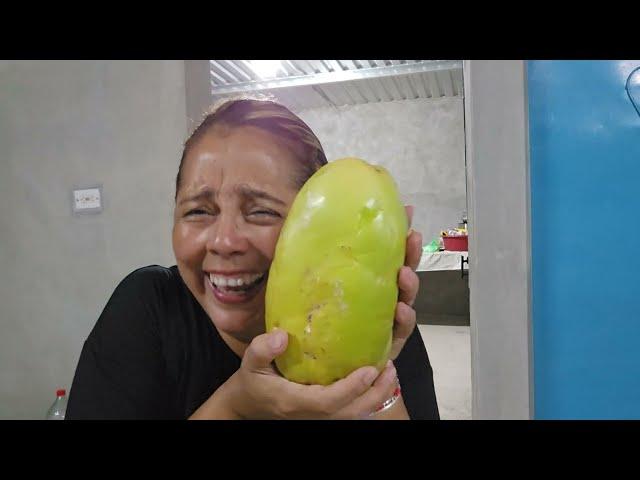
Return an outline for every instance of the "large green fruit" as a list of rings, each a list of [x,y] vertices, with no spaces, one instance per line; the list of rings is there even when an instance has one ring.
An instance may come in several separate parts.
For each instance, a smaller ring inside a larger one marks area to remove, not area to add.
[[[270,270],[266,293],[266,329],[280,328],[289,333],[289,343],[285,352],[275,360],[277,367],[286,378],[297,383],[326,385],[346,376],[357,368],[372,365],[382,370],[388,358],[391,345],[394,314],[398,296],[397,275],[404,262],[408,224],[408,219],[394,180],[385,169],[355,158],[346,158],[326,164],[308,180],[295,198],[282,229]]]

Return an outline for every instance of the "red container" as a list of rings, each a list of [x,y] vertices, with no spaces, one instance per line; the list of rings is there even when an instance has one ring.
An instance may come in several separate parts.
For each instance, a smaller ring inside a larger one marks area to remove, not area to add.
[[[445,250],[450,251],[468,251],[468,236],[442,236]]]

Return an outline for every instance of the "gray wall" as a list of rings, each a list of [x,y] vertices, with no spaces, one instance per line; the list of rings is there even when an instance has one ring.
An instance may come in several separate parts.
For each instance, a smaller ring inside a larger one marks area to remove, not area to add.
[[[300,117],[307,122],[321,140],[330,161],[347,156],[355,156],[386,167],[396,180],[405,203],[415,205],[413,226],[422,233],[425,244],[437,236],[442,229],[457,226],[466,207],[464,141],[463,100],[458,98],[443,98],[437,100],[423,99],[339,107],[316,108],[299,112]]]
[[[190,135],[197,127],[213,102],[211,92],[210,61],[206,60],[184,60],[185,80],[186,99],[187,133]]]
[[[42,418],[60,386],[69,389],[82,344],[118,281],[135,268],[149,264],[174,264],[170,241],[173,184],[186,131],[185,74],[183,61],[23,61],[0,62],[0,268],[3,274],[0,278],[0,418]],[[103,184],[104,210],[100,215],[79,217],[71,214],[71,188],[96,183]]]
[[[208,98],[203,82],[185,89],[185,78],[195,75],[198,66],[179,61],[5,61],[0,63],[0,264],[3,274],[0,280],[0,418],[42,418],[58,387],[69,389],[82,344],[117,283],[134,268],[150,264],[173,265],[170,236],[173,186],[182,144]],[[406,202],[416,205],[414,224],[427,241],[446,225],[455,225],[465,205],[463,120],[461,99],[442,99],[399,102],[309,110],[300,113],[321,138],[330,159],[353,155],[386,166],[397,180]],[[103,188],[104,212],[91,216],[74,216],[71,212],[71,189],[100,183]]]
[[[524,61],[464,61],[464,76],[467,159],[469,186],[469,272],[472,370],[472,419],[529,419],[533,411],[530,319],[531,315],[531,272],[528,119]]]

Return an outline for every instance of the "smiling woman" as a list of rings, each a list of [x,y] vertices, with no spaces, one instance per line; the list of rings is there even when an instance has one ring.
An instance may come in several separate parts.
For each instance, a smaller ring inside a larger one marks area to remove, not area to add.
[[[263,99],[230,99],[213,108],[185,144],[177,175],[172,243],[177,264],[170,268],[151,266],[136,270],[119,284],[83,347],[70,395],[66,418],[177,418],[181,419],[264,418],[438,418],[431,368],[419,331],[415,327],[415,312],[411,307],[418,289],[418,279],[414,272],[421,254],[421,237],[416,231],[407,235],[407,263],[398,273],[399,298],[395,314],[394,335],[395,354],[381,372],[372,366],[360,368],[330,386],[302,385],[285,380],[274,367],[273,360],[287,349],[288,335],[283,331],[265,332],[265,289],[278,238],[288,211],[301,186],[327,161],[320,142],[306,124],[282,105]],[[369,417],[384,402],[393,407]],[[399,381],[403,394],[399,397]]]
[[[241,356],[245,344],[264,330],[262,323],[266,272],[270,266],[278,236],[288,209],[296,194],[296,188],[290,180],[299,163],[292,150],[273,141],[273,135],[255,126],[239,126],[232,129],[216,125],[188,150],[179,178],[173,233],[173,245],[179,271],[186,284],[203,307],[231,348]],[[229,289],[230,285],[250,276],[258,281],[247,290]]]

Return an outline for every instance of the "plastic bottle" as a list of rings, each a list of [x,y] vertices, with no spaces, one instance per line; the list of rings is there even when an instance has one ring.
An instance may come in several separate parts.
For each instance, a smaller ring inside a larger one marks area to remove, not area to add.
[[[66,389],[58,389],[56,392],[56,399],[51,406],[48,411],[46,416],[46,420],[64,420],[65,418],[67,404]]]

